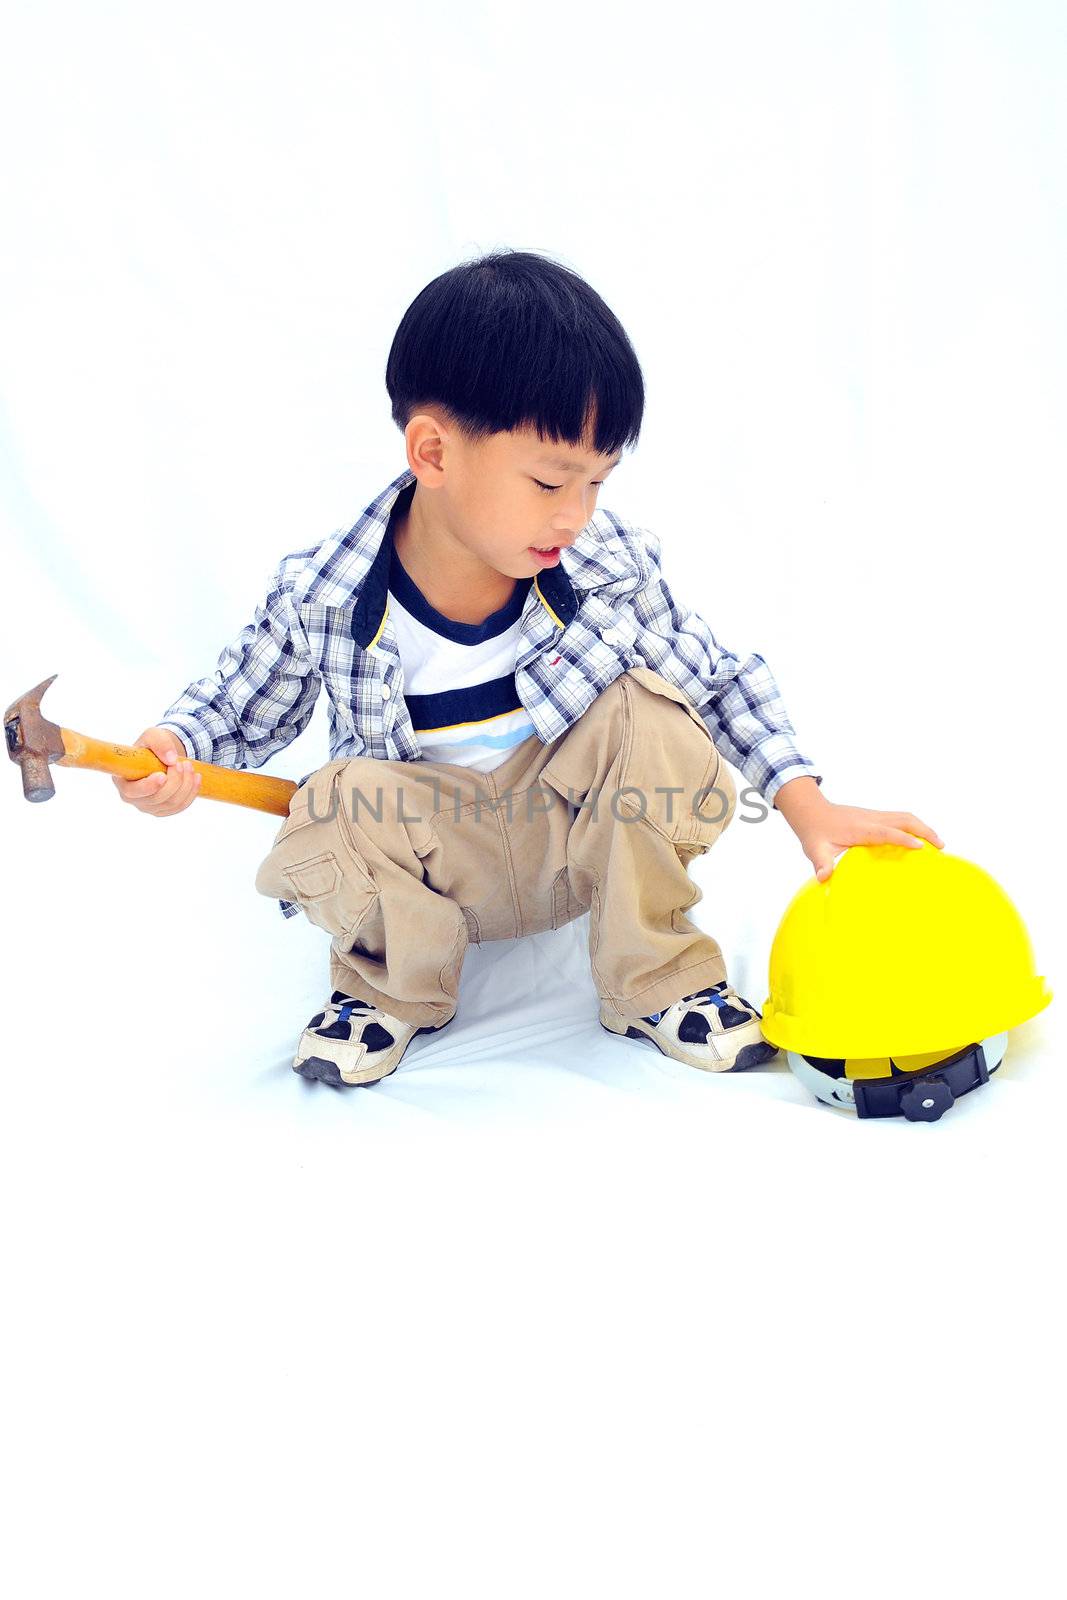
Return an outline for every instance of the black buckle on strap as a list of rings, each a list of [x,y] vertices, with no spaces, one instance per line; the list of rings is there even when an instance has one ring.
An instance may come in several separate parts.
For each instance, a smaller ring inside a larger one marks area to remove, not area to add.
[[[857,1116],[869,1118],[902,1115],[911,1120],[937,1121],[961,1095],[987,1082],[989,1074],[982,1044],[976,1043],[965,1047],[949,1058],[917,1072],[904,1072],[894,1067],[894,1077],[852,1080]]]

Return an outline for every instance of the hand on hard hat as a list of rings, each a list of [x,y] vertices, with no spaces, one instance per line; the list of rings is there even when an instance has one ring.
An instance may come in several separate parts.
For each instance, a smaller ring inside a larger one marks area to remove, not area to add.
[[[933,828],[911,813],[880,810],[834,803],[819,796],[819,804],[806,807],[802,813],[788,819],[815,871],[817,880],[824,883],[833,872],[835,857],[852,844],[894,844],[920,848],[924,839],[941,850],[944,844]]]

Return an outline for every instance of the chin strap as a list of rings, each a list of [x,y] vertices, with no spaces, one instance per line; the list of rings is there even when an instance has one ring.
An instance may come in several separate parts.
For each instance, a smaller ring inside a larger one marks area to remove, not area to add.
[[[853,1110],[861,1119],[903,1115],[909,1120],[936,1121],[964,1094],[985,1083],[1002,1062],[1008,1039],[1007,1031],[976,1042],[917,1072],[907,1072],[895,1067],[891,1078],[857,1079],[831,1076],[798,1052],[787,1052],[790,1068],[815,1096],[829,1104]]]

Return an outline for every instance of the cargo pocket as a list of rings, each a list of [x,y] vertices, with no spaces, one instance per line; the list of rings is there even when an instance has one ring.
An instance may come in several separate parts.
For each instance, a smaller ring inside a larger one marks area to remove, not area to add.
[[[368,869],[351,848],[339,818],[340,804],[338,777],[347,763],[347,757],[327,764],[312,775],[290,798],[289,814],[276,837],[274,845],[256,873],[256,889],[261,893],[297,903],[310,921],[336,937],[349,936],[360,926],[377,898],[377,887]]]
[[[631,667],[625,676],[654,695],[675,704],[684,716],[651,707],[628,685],[633,716],[619,787],[618,807],[670,839],[684,860],[706,852],[728,822],[736,800],[726,767],[703,718],[682,691],[649,667]]]
[[[714,774],[693,798],[691,839],[684,844],[675,844],[678,850],[687,849],[698,855],[705,854],[729,824],[736,810],[736,788],[726,762],[716,750],[717,761]]]
[[[340,883],[341,867],[332,851],[324,851],[321,855],[293,864],[283,870],[292,887],[295,898],[302,900],[321,899],[337,892]]]
[[[581,904],[572,887],[568,868],[565,864],[556,875],[553,881],[552,894],[551,928],[556,929],[561,928],[583,914],[589,907]]]

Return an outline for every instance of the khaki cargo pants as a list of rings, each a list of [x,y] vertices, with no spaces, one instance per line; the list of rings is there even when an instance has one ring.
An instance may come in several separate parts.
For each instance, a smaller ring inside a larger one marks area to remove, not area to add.
[[[735,813],[735,785],[702,718],[678,689],[644,666],[628,669],[603,691],[570,729],[548,745],[532,734],[489,773],[450,763],[389,761],[365,757],[335,759],[310,775],[291,797],[289,813],[254,880],[259,893],[299,904],[308,919],[330,933],[330,986],[371,1002],[406,1022],[437,1026],[456,1013],[461,968],[468,943],[508,939],[558,928],[588,911],[591,976],[601,1000],[621,1018],[646,1015],[727,976],[720,945],[684,915],[703,895],[686,871],[689,860],[709,849]]]

